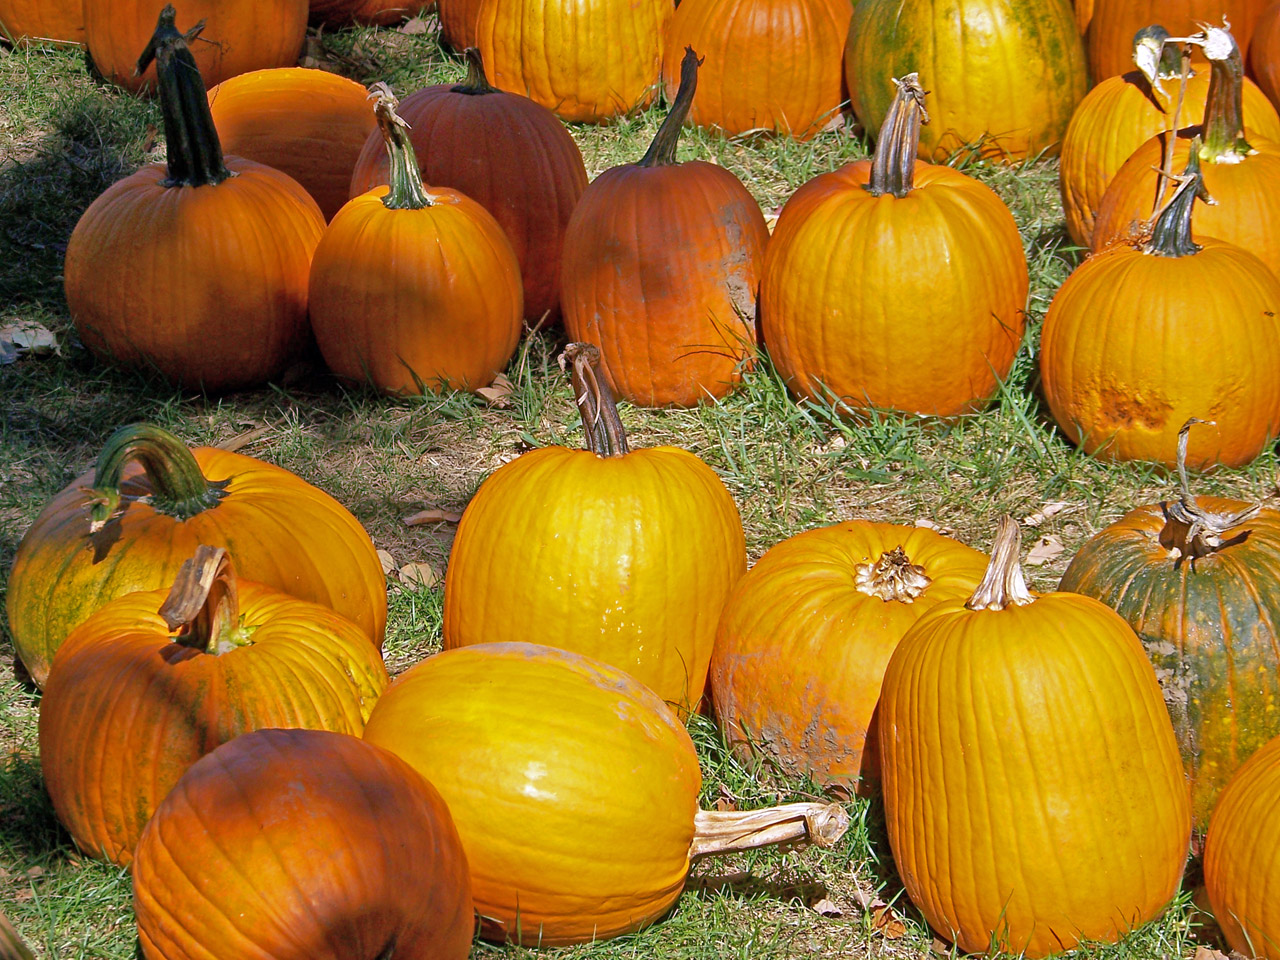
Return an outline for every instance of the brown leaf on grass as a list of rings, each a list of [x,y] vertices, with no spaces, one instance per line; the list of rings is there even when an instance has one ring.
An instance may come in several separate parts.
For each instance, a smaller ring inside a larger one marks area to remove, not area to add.
[[[460,522],[461,514],[439,508],[428,508],[404,517],[403,523],[408,526],[416,526],[439,522],[452,523]]]
[[[1193,960],[1229,960],[1228,956],[1220,951],[1202,945],[1198,945]]]
[[[439,580],[439,575],[431,564],[424,562],[410,562],[399,568],[398,575],[400,582],[411,589],[417,590],[428,589],[434,586]]]
[[[420,35],[428,33],[430,28],[426,20],[421,17],[414,17],[396,28],[398,32],[408,35]]]
[[[943,526],[932,520],[927,518],[917,518],[914,522],[914,526],[929,529],[942,535],[949,536],[954,534],[953,528]]]
[[[476,389],[476,393],[486,401],[489,406],[503,408],[510,405],[509,397],[514,391],[514,385],[504,374],[499,374],[494,380],[490,386]]]
[[[25,355],[35,356],[60,355],[60,349],[55,335],[38,321],[9,318],[0,329],[0,365],[11,363],[16,361]]]
[[[873,929],[886,939],[893,940],[902,938],[906,932],[906,925],[894,912],[891,906],[886,903],[879,906],[873,906],[871,913]]]
[[[1052,534],[1048,534],[1037,539],[1028,552],[1023,563],[1030,566],[1037,566],[1042,565],[1057,557],[1065,551],[1065,547],[1060,538]]]
[[[1047,519],[1057,514],[1067,507],[1068,503],[1064,501],[1052,501],[1044,504],[1039,511],[1033,513],[1023,518],[1022,523],[1027,526],[1035,527],[1040,525]]]
[[[234,453],[270,432],[270,426],[261,426],[235,435],[214,445],[216,448]]]
[[[383,573],[388,576],[397,569],[397,562],[391,553],[383,549],[377,549],[376,553],[379,559]]]
[[[940,956],[948,957],[952,956],[952,945],[935,935],[931,942],[930,948],[933,953]]]
[[[811,908],[815,913],[825,917],[839,917],[843,916],[843,912],[840,907],[828,899],[824,898],[813,904]]]

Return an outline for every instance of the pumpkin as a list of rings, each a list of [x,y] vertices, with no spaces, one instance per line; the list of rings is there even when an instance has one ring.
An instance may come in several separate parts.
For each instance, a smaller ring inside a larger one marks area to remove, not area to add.
[[[211,114],[224,151],[274,167],[296,179],[311,195],[328,221],[346,201],[352,172],[368,135],[376,130],[376,122],[367,104],[367,90],[355,81],[321,70],[292,67],[253,71],[227,80],[208,91]]]
[[[804,398],[851,410],[887,408],[948,417],[984,407],[1009,371],[1023,335],[1029,278],[1021,239],[1011,213],[993,190],[953,168],[915,161],[917,137],[924,110],[924,91],[913,73],[902,80],[871,160],[858,161],[807,182],[786,202],[769,243],[761,287],[761,327],[774,364],[792,391]]]
[[[5,915],[0,910],[0,960],[35,960],[34,955],[18,933],[14,929]]]
[[[311,273],[311,319],[316,341],[330,369],[342,379],[368,382],[386,393],[417,394],[446,387],[473,389],[487,387],[512,358],[522,330],[523,304],[519,265],[501,226],[480,204],[456,190],[424,186],[403,119],[395,113],[397,101],[385,85],[378,86],[377,119],[391,157],[390,186],[376,188],[348,202],[334,218],[316,250]]]
[[[1242,765],[1223,790],[1214,811],[1204,846],[1204,884],[1214,916],[1231,950],[1244,956],[1274,960],[1280,957],[1280,856],[1280,823],[1277,819],[1277,798],[1280,794],[1280,737],[1269,740]]]
[[[41,703],[39,726],[41,769],[56,813],[82,852],[120,864],[128,863],[151,812],[194,761],[243,732],[270,727],[311,727],[358,735],[388,677],[380,656],[359,627],[329,609],[235,577],[224,549],[200,546],[167,590],[139,591],[112,600],[72,632],[55,656]]]
[[[13,44],[21,42],[82,44],[84,40],[84,21],[82,3],[74,0],[0,0],[0,34]]]
[[[565,228],[588,181],[582,157],[572,136],[550,111],[523,96],[497,90],[486,81],[478,50],[467,49],[468,75],[462,84],[442,84],[423,88],[405,97],[397,111],[409,126],[409,136],[425,183],[456,189],[485,207],[501,225],[519,261],[526,317],[536,323],[560,317],[560,267]],[[375,130],[367,139],[352,173],[349,191],[352,198],[388,181],[389,159],[382,135]]]
[[[624,399],[645,406],[694,406],[702,399],[724,397],[741,378],[742,370],[754,360],[756,300],[769,232],[758,203],[734,175],[719,165],[702,161],[676,162],[675,155],[680,131],[697,87],[698,57],[687,48],[681,90],[643,159],[604,171],[585,190],[566,229],[561,267],[561,297],[566,330],[572,339],[596,344],[610,386]]]
[[[1255,136],[1245,139],[1242,122],[1243,65],[1240,51],[1229,32],[1210,26],[1204,36],[1212,74],[1202,124],[1182,130],[1174,141],[1171,158],[1167,157],[1170,135],[1162,134],[1143,142],[1116,173],[1100,203],[1091,244],[1094,251],[1140,230],[1172,190],[1157,171],[1180,169],[1186,164],[1193,139],[1199,137],[1197,151],[1206,190],[1216,203],[1199,208],[1195,217],[1193,238],[1213,237],[1249,249],[1280,276],[1280,143]]]
[[[689,120],[699,126],[717,128],[729,135],[764,129],[804,140],[816,135],[831,119],[838,119],[843,100],[843,48],[852,11],[850,0],[683,0],[666,28],[662,78],[666,98],[672,102],[680,85],[681,53],[687,46],[699,51],[706,60],[700,72],[700,95],[690,109]]]
[[[280,375],[307,345],[307,280],[312,253],[325,226],[322,213],[301,185],[283,173],[248,160],[223,158],[202,83],[184,37],[175,29],[173,7],[166,7],[140,65],[158,59],[168,163],[149,165],[108,187],[80,217],[67,245],[64,268],[66,300],[79,337],[90,350],[102,358],[156,373],[182,388],[214,393],[260,385]]]
[[[432,7],[431,0],[363,0],[309,0],[309,20],[328,26],[340,28],[349,24],[389,26],[411,17],[420,16]]]
[[[475,45],[480,49],[491,83],[502,90],[526,95],[566,121],[599,122],[644,108],[654,101],[662,61],[664,29],[674,10],[673,0],[479,0],[475,23]]]
[[[1003,517],[985,578],[968,601],[941,602],[909,628],[888,662],[881,698],[879,731],[886,825],[893,856],[908,894],[936,932],[966,952],[985,953],[991,947],[1030,958],[1070,949],[1083,940],[1113,941],[1160,914],[1179,886],[1192,827],[1178,749],[1155,675],[1133,631],[1115,612],[1093,599],[1063,592],[1036,597],[1026,589],[1018,563],[1019,533],[1014,520]]]
[[[440,38],[456,51],[462,51],[477,45],[477,18],[481,0],[437,0],[437,13],[440,26]]]
[[[440,794],[401,759],[355,736],[318,730],[272,729],[247,733],[215,749],[190,767],[156,809],[139,842],[133,863],[134,905],[142,954],[149,960],[238,960],[250,955],[286,960],[367,960],[391,956],[408,960],[465,960],[470,951],[474,921],[467,864],[455,826]]]
[[[875,715],[884,669],[895,646],[910,625],[943,600],[968,598],[982,576],[987,559],[977,551],[928,529],[855,520],[800,533],[771,547],[738,584],[727,601],[719,623],[710,668],[710,685],[718,719],[739,756],[746,760],[755,746],[791,776],[809,775],[823,785],[847,793],[867,793],[879,781]]]
[[[1273,105],[1280,109],[1280,2],[1273,2],[1264,12],[1257,23],[1255,32],[1249,47],[1250,67],[1259,87],[1264,91]],[[1271,138],[1280,141],[1280,136]]]
[[[305,34],[308,15],[308,0],[184,0],[182,14],[185,23],[204,22],[205,28],[193,50],[194,62],[207,87],[237,75],[259,69],[292,66],[297,62]],[[140,62],[138,52],[148,47],[157,18],[171,5],[160,0],[84,0],[84,41],[95,69],[106,79],[134,93],[163,86],[145,54]],[[196,36],[188,33],[188,43]]]
[[[489,642],[530,640],[579,652],[625,669],[684,714],[696,708],[702,696],[717,623],[727,596],[746,570],[745,540],[736,506],[724,484],[701,459],[682,449],[663,447],[630,451],[608,387],[593,366],[599,355],[591,345],[571,344],[568,349],[588,450],[548,447],[532,450],[496,470],[484,482],[464,512],[453,543],[445,581],[443,636],[446,649]]]
[[[1263,744],[1280,732],[1280,655],[1275,624],[1280,623],[1280,512],[1236,500],[1192,495],[1188,482],[1185,461],[1190,426],[1203,421],[1192,419],[1179,431],[1179,492],[1176,499],[1137,507],[1089,540],[1074,557],[1063,576],[1059,589],[1091,596],[1117,611],[1140,637],[1156,669],[1177,736],[1191,790],[1192,812],[1197,829],[1204,830],[1219,793],[1239,766]]]
[[[1180,89],[1181,68],[1176,45],[1164,43],[1168,33],[1156,25],[1143,29],[1135,39],[1134,59],[1140,69],[1107,78],[1093,88],[1073,113],[1063,141],[1059,168],[1061,190],[1068,232],[1075,243],[1088,248],[1094,232],[1094,221],[1108,186],[1126,161],[1145,141],[1175,127],[1180,129],[1203,116],[1210,86],[1210,69],[1202,63],[1191,70],[1185,90]],[[1255,83],[1245,78],[1242,89],[1242,105],[1246,131],[1269,140],[1280,140],[1280,117]]]
[[[1073,0],[1073,10],[1079,30],[1082,36],[1086,35],[1089,23],[1092,17],[1094,4],[1095,0]]]
[[[1087,453],[1111,460],[1145,460],[1175,466],[1178,429],[1191,415],[1203,415],[1220,423],[1218,436],[1202,435],[1192,443],[1188,463],[1199,469],[1215,463],[1237,466],[1249,462],[1280,433],[1280,384],[1273,372],[1280,367],[1280,282],[1261,260],[1245,249],[1210,238],[1192,242],[1192,206],[1202,185],[1198,149],[1193,148],[1183,184],[1155,223],[1148,242],[1117,243],[1084,261],[1064,282],[1050,304],[1041,333],[1040,372],[1045,399],[1063,434]]]
[[[1074,108],[1087,92],[1084,50],[1067,0],[961,0],[956,4],[906,3],[901,0],[861,0],[855,7],[845,53],[845,72],[854,113],[868,130],[881,129],[895,94],[887,78],[915,72],[931,97],[933,121],[920,137],[920,158],[941,162],[962,149],[967,155],[1011,161],[1056,153]]]
[[[736,851],[772,843],[811,840],[825,847],[834,844],[847,828],[847,815],[838,804],[800,803],[757,811],[703,812],[697,806],[701,777],[693,742],[675,715],[651,690],[625,672],[585,656],[528,643],[492,643],[439,653],[403,673],[385,692],[367,723],[364,738],[399,755],[434,784],[449,805],[471,868],[474,899],[482,938],[543,947],[599,941],[651,925],[668,910],[682,892],[692,857]]]
[[[1093,9],[1087,40],[1089,70],[1095,84],[1129,69],[1129,58],[1134,34],[1146,25],[1160,23],[1176,36],[1187,36],[1204,24],[1222,24],[1224,17],[1243,48],[1247,50],[1254,23],[1269,0],[1093,0]]]
[[[386,627],[386,582],[372,542],[357,520],[329,495],[279,467],[240,454],[203,446],[190,450],[173,434],[145,424],[122,427],[107,440],[94,470],[76,479],[47,504],[20,541],[10,573],[6,601],[9,626],[18,655],[37,685],[43,686],[55,651],[70,631],[111,599],[139,590],[153,590],[169,584],[199,543],[227,547],[243,575],[294,596],[329,606],[358,625],[378,649]]]

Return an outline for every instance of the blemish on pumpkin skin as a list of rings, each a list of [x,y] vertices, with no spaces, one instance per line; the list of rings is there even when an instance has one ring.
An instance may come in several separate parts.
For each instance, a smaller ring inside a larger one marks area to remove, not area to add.
[[[1164,428],[1173,410],[1173,404],[1163,395],[1146,392],[1135,395],[1136,391],[1113,384],[1103,384],[1099,391],[1099,416],[1095,431],[1103,436],[1122,429],[1127,430],[1140,429],[1158,432]]]

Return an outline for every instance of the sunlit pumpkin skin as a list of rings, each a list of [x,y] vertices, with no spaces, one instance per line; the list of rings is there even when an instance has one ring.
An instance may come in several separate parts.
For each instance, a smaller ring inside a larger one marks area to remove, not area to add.
[[[469,73],[464,83],[428,86],[405,97],[396,111],[410,126],[409,134],[425,184],[455,189],[484,206],[503,228],[519,262],[524,294],[524,311],[531,324],[556,320],[560,314],[560,268],[565,229],[588,180],[580,151],[565,127],[550,111],[523,96],[496,90],[485,80],[478,53],[469,52]],[[388,182],[389,163],[383,139],[375,129],[367,138],[351,176],[349,194],[354,197]]]
[[[131,593],[110,602],[72,632],[56,653],[41,703],[39,727],[42,774],[58,817],[86,855],[128,864],[142,830],[157,805],[192,762],[243,732],[272,727],[311,727],[359,735],[375,700],[388,683],[381,657],[360,628],[329,609],[243,580],[239,581],[239,625],[231,618],[233,641],[215,635],[213,641],[244,644],[217,653],[178,642],[158,612],[170,589]]]
[[[139,842],[133,866],[134,906],[143,956],[151,960],[240,960],[249,954],[285,960],[375,960],[390,953],[404,960],[465,960],[470,950],[474,921],[467,864],[456,829],[441,795],[403,760],[357,737],[324,731],[271,729],[248,733],[220,747],[191,766],[157,808]]]
[[[1011,954],[1033,958],[1071,948],[1082,940],[1115,940],[1161,912],[1179,887],[1191,830],[1186,787],[1174,736],[1152,668],[1132,631],[1115,612],[1088,597],[1056,592],[1033,599],[1017,575],[1018,585],[988,607],[986,597],[941,603],[910,628],[890,658],[881,697],[879,726],[886,824],[894,859],[908,894],[935,930],[965,952],[986,953],[991,945]],[[1013,529],[1012,560],[1017,560],[1016,524],[1005,518]]]
[[[36,684],[43,686],[55,651],[72,629],[113,598],[139,590],[156,590],[169,583],[198,544],[227,547],[241,574],[303,599],[332,607],[358,625],[379,649],[386,625],[386,583],[372,541],[354,517],[332,497],[282,468],[236,453],[201,446],[188,452],[178,438],[148,426],[120,430],[106,445],[99,469],[82,475],[51,500],[24,535],[13,561],[6,600],[9,628],[19,655]],[[106,497],[118,498],[118,506],[103,523],[94,517]]]
[[[0,0],[0,34],[13,42],[27,40],[40,43],[51,42],[78,44],[84,43],[84,21],[82,3],[77,0]]]
[[[694,125],[716,128],[729,135],[764,129],[804,140],[812,137],[837,115],[843,99],[843,51],[853,5],[845,0],[683,0],[667,27],[662,76],[666,100],[673,101],[679,86],[680,64],[684,49],[691,46],[704,59],[699,78],[699,92],[688,118]]]
[[[1249,47],[1249,59],[1251,71],[1259,86],[1275,106],[1280,110],[1280,1],[1269,5],[1259,19]],[[1271,138],[1280,141],[1280,136]]]
[[[849,409],[885,408],[947,417],[984,408],[1010,369],[1022,338],[1029,278],[1021,239],[1010,211],[992,189],[950,167],[910,161],[913,145],[903,144],[882,165],[908,187],[901,197],[885,186],[877,197],[868,188],[876,169],[872,161],[858,161],[811,180],[795,192],[784,207],[767,248],[761,290],[761,326],[771,358],[791,389],[803,398],[840,404]]]
[[[192,51],[206,86],[212,86],[234,76],[254,70],[295,65],[301,50],[308,19],[308,0],[183,0],[179,13],[183,31],[203,19],[207,26]],[[155,90],[158,81],[153,66],[134,76],[139,55],[147,45],[166,0],[84,0],[85,42],[97,71],[108,80],[131,91]]]
[[[1254,24],[1270,0],[1093,0],[1093,12],[1087,37],[1089,71],[1095,83],[1125,72],[1133,66],[1130,58],[1134,33],[1151,24],[1161,24],[1174,36],[1184,37],[1195,33],[1201,23],[1221,25],[1225,16],[1242,49],[1247,51]]]
[[[1238,771],[1222,793],[1213,814],[1204,848],[1204,882],[1213,914],[1231,950],[1244,956],[1274,960],[1280,957],[1280,827],[1276,799],[1280,794],[1280,738],[1274,738],[1257,751]]]
[[[675,8],[673,0],[480,0],[476,17],[476,46],[480,49],[490,81],[500,89],[528,96],[567,121],[598,122],[644,108],[654,101],[661,72],[664,30]]]
[[[980,581],[988,559],[980,552],[927,529],[856,520],[801,533],[773,546],[739,582],[726,603],[717,632],[710,670],[710,685],[718,720],[741,757],[748,758],[753,745],[772,758],[791,776],[810,775],[820,783],[851,793],[868,793],[879,780],[874,712],[879,700],[881,679],[892,651],[909,626],[942,601],[967,598]]]
[[[1088,89],[1083,46],[1067,0],[967,0],[905,3],[901,0],[863,0],[856,5],[845,52],[845,73],[854,112],[868,130],[880,129],[895,92],[888,78],[918,71],[923,88],[929,91],[931,122],[920,132],[919,157],[940,162],[965,147],[963,155],[1015,161],[1031,156],[1056,154],[1072,113]]]
[[[212,115],[224,151],[276,168],[297,180],[315,200],[327,221],[346,203],[352,171],[369,134],[375,131],[376,123],[363,86],[344,77],[321,70],[289,67],[249,72],[219,84],[208,91]]]
[[[358,0],[309,0],[309,12],[311,22],[339,28],[352,24],[388,26],[422,14],[433,5],[429,0]]]

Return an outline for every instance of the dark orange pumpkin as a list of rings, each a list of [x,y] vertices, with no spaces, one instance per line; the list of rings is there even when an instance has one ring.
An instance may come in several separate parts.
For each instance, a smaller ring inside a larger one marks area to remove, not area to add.
[[[431,0],[309,0],[310,21],[334,27],[341,27],[351,24],[390,26],[407,18],[421,15],[433,5]]]
[[[461,51],[477,45],[477,20],[481,0],[437,0],[437,13],[441,28],[441,39],[456,51]]]
[[[1244,50],[1248,47],[1254,24],[1269,0],[1094,0],[1087,40],[1089,68],[1095,84],[1129,70],[1129,57],[1135,33],[1147,25],[1159,23],[1176,36],[1186,36],[1194,32],[1204,23],[1221,25],[1225,17]]]
[[[1249,47],[1250,68],[1260,87],[1276,107],[1280,110],[1280,2],[1273,2],[1261,15]]]
[[[91,856],[126,864],[152,811],[192,762],[243,732],[270,727],[309,727],[359,735],[375,701],[388,682],[381,657],[358,626],[326,608],[235,577],[224,549],[201,546],[181,569],[170,590],[134,592],[113,600],[76,628],[57,651],[42,700],[39,721],[41,770],[56,812],[81,850]]]
[[[352,200],[337,213],[317,248],[311,275],[311,318],[316,341],[330,369],[343,379],[370,383],[387,393],[417,393],[445,388],[475,389],[489,385],[512,357],[522,329],[523,302],[518,262],[500,225],[483,207],[457,190],[424,187],[404,122],[395,112],[396,100],[384,84],[378,91],[377,118],[391,157],[390,187],[379,187]]]
[[[83,4],[77,0],[0,0],[0,34],[13,43],[25,40],[38,43],[51,42],[57,43],[80,44],[84,42],[84,27]]]
[[[702,161],[675,162],[676,145],[697,85],[698,57],[686,48],[680,93],[642,160],[605,170],[585,191],[566,230],[561,279],[564,324],[571,338],[597,345],[607,377],[616,392],[629,401],[646,406],[692,406],[704,399],[726,396],[754,357],[756,300],[769,232],[759,205],[737,178],[723,167]]]
[[[498,91],[486,81],[478,50],[467,49],[468,73],[464,83],[429,86],[407,96],[396,110],[406,123],[424,182],[433,186],[454,188],[484,206],[502,226],[517,256],[523,284],[525,317],[536,323],[560,317],[560,263],[566,225],[588,181],[579,148],[562,123],[551,112],[524,96]],[[351,177],[349,192],[353,198],[389,181],[389,159],[382,135],[375,130],[367,137]]]
[[[271,729],[248,733],[224,744],[191,766],[159,805],[141,837],[133,865],[134,905],[142,953],[149,960],[242,960],[249,955],[287,960],[369,960],[392,956],[406,960],[465,960],[470,951],[474,922],[469,873],[461,842],[443,798],[424,778],[396,756],[356,737],[327,731]]]

